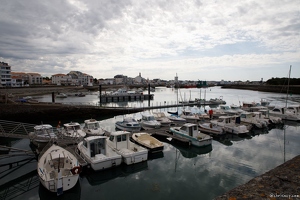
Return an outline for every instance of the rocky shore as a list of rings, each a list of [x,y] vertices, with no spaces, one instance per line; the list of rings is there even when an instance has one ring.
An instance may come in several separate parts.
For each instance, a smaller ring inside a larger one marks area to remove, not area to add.
[[[245,184],[237,187],[214,199],[217,200],[234,200],[243,199],[247,200],[258,199],[272,199],[276,200],[281,199],[300,199],[300,155],[294,158],[271,170],[251,180]]]

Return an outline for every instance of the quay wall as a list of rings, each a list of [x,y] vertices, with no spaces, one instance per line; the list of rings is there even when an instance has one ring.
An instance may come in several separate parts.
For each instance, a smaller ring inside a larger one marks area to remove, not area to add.
[[[286,93],[287,89],[287,85],[281,86],[283,85],[239,85],[234,84],[230,85],[223,85],[222,88],[233,89],[253,90],[256,91],[267,92],[282,93]],[[289,94],[300,94],[300,85],[290,85],[289,88]]]
[[[83,118],[87,119],[94,118],[100,120],[113,117],[117,115],[122,115],[142,111],[142,108],[129,109],[119,108],[106,108],[91,106],[80,106],[60,104],[0,104],[0,119],[4,120],[28,123],[40,124],[42,122],[46,123],[48,121],[58,121],[62,120],[66,121],[70,121]]]
[[[300,154],[292,159],[261,175],[251,180],[245,184],[239,186],[229,191],[222,195],[215,198],[215,200],[225,200],[232,199],[230,200],[243,199],[300,199]]]

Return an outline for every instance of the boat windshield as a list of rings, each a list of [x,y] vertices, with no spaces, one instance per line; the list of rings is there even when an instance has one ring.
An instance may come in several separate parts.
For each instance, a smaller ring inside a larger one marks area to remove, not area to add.
[[[87,128],[90,129],[92,129],[99,128],[99,124],[97,123],[91,123],[93,124],[88,124]]]

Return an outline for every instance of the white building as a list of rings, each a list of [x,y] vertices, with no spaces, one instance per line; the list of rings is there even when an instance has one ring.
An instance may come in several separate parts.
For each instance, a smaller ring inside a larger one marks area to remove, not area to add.
[[[11,87],[11,66],[8,65],[8,63],[2,62],[0,62],[0,87]]]
[[[27,73],[29,81],[29,85],[42,85],[43,79],[43,77],[38,73]]]
[[[71,71],[66,75],[72,76],[70,77],[74,80],[77,80],[77,84],[75,85],[91,86],[93,86],[93,76],[91,76],[87,74],[83,73],[79,71]]]
[[[77,85],[76,82],[76,80],[75,80],[73,81],[71,76],[64,74],[54,74],[56,75],[52,75],[52,84],[61,85]],[[73,82],[75,81],[75,83]]]

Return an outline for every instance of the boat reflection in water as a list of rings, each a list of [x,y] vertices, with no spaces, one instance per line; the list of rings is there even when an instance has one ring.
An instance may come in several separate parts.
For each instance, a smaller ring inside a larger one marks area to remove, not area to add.
[[[81,185],[79,180],[78,180],[74,187],[68,190],[63,192],[63,195],[57,196],[57,194],[53,192],[51,192],[44,187],[40,182],[39,187],[39,191],[38,189],[40,200],[51,200],[60,199],[69,200],[67,199],[74,200],[79,200],[81,197]]]
[[[93,186],[102,184],[109,181],[119,177],[125,177],[131,174],[133,174],[148,169],[148,165],[147,161],[143,161],[145,162],[136,163],[131,165],[127,165],[123,163],[119,166],[112,168],[106,169],[102,171],[95,171],[91,169],[87,169],[81,176],[83,176],[88,180],[89,184]]]
[[[199,155],[203,155],[208,153],[212,151],[212,146],[211,144],[203,147],[189,146],[183,144],[183,143],[176,140],[168,140],[167,138],[163,139],[160,138],[161,141],[167,143],[171,144],[173,146],[180,151],[181,154],[186,158],[193,158],[198,156]]]

